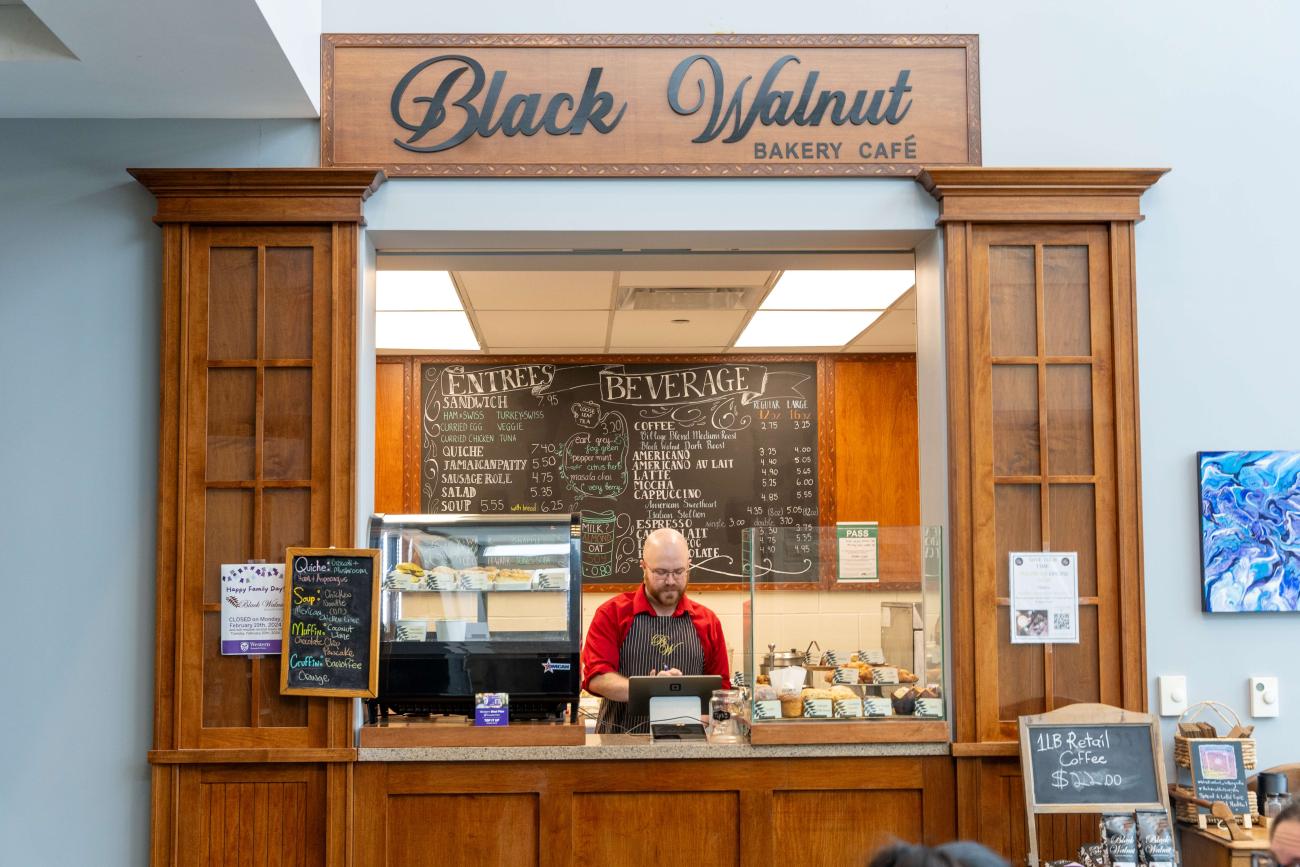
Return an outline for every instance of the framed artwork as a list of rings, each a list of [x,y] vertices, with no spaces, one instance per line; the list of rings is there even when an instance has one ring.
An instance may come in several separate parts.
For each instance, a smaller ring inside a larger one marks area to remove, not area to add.
[[[1300,610],[1300,451],[1217,451],[1198,453],[1202,571],[1202,601],[1205,612],[1261,612]]]

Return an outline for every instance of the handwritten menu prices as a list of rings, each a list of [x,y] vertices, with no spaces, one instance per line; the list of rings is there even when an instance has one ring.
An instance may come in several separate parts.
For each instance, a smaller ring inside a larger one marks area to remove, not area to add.
[[[1224,739],[1201,740],[1191,740],[1193,791],[1198,798],[1226,803],[1235,815],[1250,811],[1246,778],[1246,770],[1240,741]],[[1199,812],[1209,812],[1208,808],[1198,807]]]
[[[370,549],[290,548],[286,552],[281,693],[332,696],[376,697],[377,691],[377,655],[378,551]]]
[[[1153,804],[1160,802],[1155,769],[1151,724],[1119,724],[1031,726],[1028,732],[1028,753],[1032,769],[1034,799],[1039,804],[1062,805],[1120,805]]]
[[[421,509],[428,513],[579,513],[582,527],[582,578],[588,583],[639,582],[638,560],[644,535],[663,525],[681,529],[690,544],[696,582],[748,579],[742,560],[742,531],[761,527],[756,571],[770,581],[816,581],[818,551],[817,406],[815,362],[736,364],[562,364],[528,363],[500,365],[428,364],[421,366],[422,410]]]

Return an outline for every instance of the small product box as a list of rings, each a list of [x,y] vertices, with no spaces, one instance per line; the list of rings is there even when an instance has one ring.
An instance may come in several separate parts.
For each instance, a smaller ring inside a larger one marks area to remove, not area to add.
[[[891,701],[887,698],[871,697],[866,697],[863,701],[865,715],[869,717],[880,717],[893,716],[893,710]]]
[[[943,699],[939,698],[918,698],[916,701],[914,714],[916,717],[941,719],[944,714]]]
[[[778,720],[782,717],[780,700],[761,700],[754,703],[754,719],[763,721],[768,720]]]
[[[863,704],[861,699],[839,699],[834,701],[834,716],[837,718],[861,718],[863,715]]]
[[[850,667],[837,667],[833,676],[833,683],[837,685],[853,685],[859,682],[858,668]]]
[[[476,693],[475,712],[475,718],[474,725],[479,726],[504,726],[509,724],[509,697],[507,693]]]
[[[877,667],[872,670],[873,682],[877,684],[898,684],[899,680],[898,669],[893,667]]]
[[[823,718],[828,719],[832,717],[833,712],[832,701],[829,699],[803,699],[803,716],[806,718]]]

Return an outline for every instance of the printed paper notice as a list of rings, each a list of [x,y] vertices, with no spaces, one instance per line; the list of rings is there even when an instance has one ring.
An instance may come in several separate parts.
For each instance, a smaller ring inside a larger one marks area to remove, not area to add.
[[[838,581],[878,582],[878,522],[862,522],[860,523],[840,523],[836,525],[838,575]]]
[[[222,564],[220,573],[221,587],[221,654],[226,655],[248,655],[279,654],[281,650],[284,575],[284,564]]]
[[[1078,643],[1078,609],[1077,552],[1012,552],[1009,556],[1009,581],[1011,597],[1011,643],[1016,644]]]

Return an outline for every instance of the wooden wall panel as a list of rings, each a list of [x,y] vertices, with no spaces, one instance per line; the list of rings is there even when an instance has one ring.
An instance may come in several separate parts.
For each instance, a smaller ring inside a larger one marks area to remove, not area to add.
[[[1144,711],[1146,702],[1135,351],[1132,228],[1141,194],[1164,173],[1158,170],[933,169],[919,180],[939,200],[944,234],[950,466],[952,644],[959,835],[982,841],[1020,865],[1027,855],[1023,792],[1016,749],[1017,716],[1087,699]],[[1007,552],[1014,550],[1078,551],[1080,571],[1080,644],[1069,646],[1011,646]],[[1061,816],[1040,824],[1039,849],[1042,858],[1074,857],[1079,843],[1096,839],[1095,816]]]
[[[178,770],[179,795],[177,864],[201,867],[285,867],[326,863],[325,824],[327,820],[325,773],[319,765],[252,765],[183,767]]]
[[[624,865],[628,867],[652,867],[685,861],[714,865],[739,865],[741,828],[738,792],[657,791],[653,792],[615,792],[578,793],[573,800],[573,844],[575,853],[588,863]]]
[[[958,837],[976,840],[1006,857],[1015,865],[1023,864],[1028,851],[1023,782],[1018,759],[1014,758],[957,759],[959,779],[964,783],[959,787],[958,816]],[[1038,847],[1040,860],[1076,859],[1080,846],[1099,841],[1098,814],[1048,814],[1038,816]]]
[[[418,474],[418,466],[408,466],[405,429],[408,411],[411,363],[409,358],[394,359],[379,358],[376,365],[375,426],[375,455],[374,512],[396,514],[412,511],[408,505],[406,492],[410,476]]]
[[[874,852],[896,840],[921,843],[923,836],[922,794],[918,789],[896,791],[862,791],[846,790],[773,792],[772,835],[778,843],[779,863],[809,867],[836,867],[847,864],[866,864]]]
[[[919,585],[921,554],[919,471],[919,442],[916,368],[915,356],[886,355],[839,361],[833,363],[835,426],[835,521],[876,521],[880,524],[879,553],[881,582]]]
[[[749,866],[864,864],[874,848],[893,838],[937,844],[954,838],[953,761],[943,757],[625,761],[430,763],[358,763],[353,776],[354,867],[395,867],[400,864],[459,864],[458,860],[422,861],[420,854],[428,841],[445,841],[462,814],[487,829],[506,826],[520,863],[554,867],[576,867],[583,864],[648,865],[713,863]],[[406,830],[406,825],[433,814],[440,818],[426,829]],[[477,863],[508,863],[482,857]]]
[[[883,526],[916,526],[920,519],[916,360],[914,356],[881,356],[865,359],[834,361],[836,457],[835,473],[837,521],[876,520]]]
[[[490,864],[515,865],[519,867],[535,867],[538,863],[539,806],[537,794],[497,794],[402,794],[389,799],[387,815],[387,864],[393,867],[477,867]]]
[[[132,173],[159,201],[155,221],[164,226],[155,693],[151,864],[344,864],[347,825],[346,802],[352,750],[349,700],[282,698],[277,692],[279,660],[220,656],[218,566],[253,558],[280,562],[288,544],[352,544],[355,428],[353,338],[357,279],[356,245],[362,203],[384,178],[376,171],[132,169]]]

